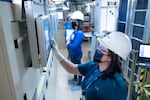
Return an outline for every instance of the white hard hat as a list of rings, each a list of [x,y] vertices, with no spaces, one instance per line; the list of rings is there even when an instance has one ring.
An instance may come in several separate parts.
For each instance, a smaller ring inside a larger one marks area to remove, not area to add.
[[[73,19],[75,19],[84,20],[84,16],[82,12],[80,11],[77,11],[73,12],[73,13],[71,17]]]
[[[102,38],[98,38],[98,40],[100,43],[101,44],[105,47],[109,49],[118,55],[125,60],[128,56],[132,49],[132,46],[130,38],[125,34],[121,32],[111,32],[111,33]]]

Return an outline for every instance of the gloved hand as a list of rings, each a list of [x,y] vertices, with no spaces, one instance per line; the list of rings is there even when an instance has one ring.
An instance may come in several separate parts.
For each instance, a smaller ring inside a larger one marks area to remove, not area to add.
[[[59,52],[57,44],[55,40],[53,39],[55,38],[51,38],[51,43],[53,52],[57,59],[60,61],[64,59],[64,56]]]

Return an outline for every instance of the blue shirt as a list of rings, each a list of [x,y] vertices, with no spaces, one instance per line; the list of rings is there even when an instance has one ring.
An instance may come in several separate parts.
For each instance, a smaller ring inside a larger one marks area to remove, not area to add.
[[[73,29],[72,26],[72,22],[65,22],[64,24],[65,28],[64,32],[64,36],[66,39],[66,30],[69,30],[67,29],[72,30]]]
[[[83,31],[79,30],[75,30],[77,31],[74,31],[70,37],[70,43],[68,44],[69,52],[71,55],[77,55],[82,53],[82,48],[81,48],[83,40],[84,40],[84,35]]]
[[[114,73],[114,78],[110,78],[108,77],[105,79],[101,79],[101,77],[99,76],[96,80],[95,79],[92,83],[87,89],[84,88],[88,87],[87,86],[87,82],[91,79],[88,79],[92,77],[90,76],[94,74],[95,74],[95,70],[99,68],[98,66],[97,68],[97,63],[93,62],[90,62],[85,64],[80,64],[79,63],[78,68],[81,74],[85,76],[85,77],[82,83],[82,90],[84,90],[85,89],[85,90],[84,93],[86,100],[127,100],[127,87],[124,80],[123,79],[122,75],[117,72]],[[101,75],[101,72],[99,71],[100,74],[99,75]],[[94,78],[94,77],[92,78],[93,80]],[[86,87],[85,85],[86,83]]]
[[[72,23],[70,22],[66,22],[64,23],[65,29],[74,29],[72,27]]]

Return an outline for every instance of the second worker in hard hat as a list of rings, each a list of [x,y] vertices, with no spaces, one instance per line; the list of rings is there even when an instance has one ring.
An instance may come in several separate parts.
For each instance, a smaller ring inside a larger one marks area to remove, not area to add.
[[[122,71],[118,60],[118,57],[120,57],[125,60],[128,56],[132,48],[131,43],[131,41],[128,36],[123,33],[119,32],[111,32],[111,33],[100,39],[98,39],[99,43],[95,52],[94,59],[94,61],[92,61],[82,64],[75,64],[66,59],[59,51],[57,45],[57,43],[52,39],[54,53],[56,57],[59,61],[62,66],[63,66],[65,70],[72,74],[85,76],[85,77],[81,85],[82,87],[82,92],[85,98],[85,100],[127,100],[127,88],[126,83],[122,75]]]
[[[70,57],[71,59],[70,58],[71,62],[73,62],[75,64],[81,64],[82,52],[82,43],[84,39],[84,34],[82,26],[83,26],[83,16],[82,12],[78,11],[74,11],[71,17],[72,21],[73,19],[72,26],[74,30],[75,31],[71,34],[70,38],[70,42],[67,45],[67,46],[69,50]],[[80,85],[82,80],[82,76],[78,75],[74,75],[73,79],[68,80],[68,83],[73,84],[76,86],[72,86],[71,89],[72,91],[81,89],[81,86]]]

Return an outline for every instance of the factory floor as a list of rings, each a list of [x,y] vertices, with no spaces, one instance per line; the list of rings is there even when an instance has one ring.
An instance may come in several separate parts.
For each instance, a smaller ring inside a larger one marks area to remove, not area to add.
[[[71,89],[72,85],[68,84],[67,80],[68,82],[68,80],[73,78],[73,75],[64,70],[62,66],[59,63],[58,65],[60,66],[57,66],[57,72],[56,87],[56,95],[55,100],[80,100],[81,92],[81,90],[73,91],[71,91]],[[56,36],[56,41],[57,41],[60,52],[67,58],[67,50],[64,38],[64,27],[59,25],[58,28],[58,32]],[[89,61],[89,56],[88,52],[90,51],[91,45],[90,47],[90,42],[88,41],[84,41],[82,45],[83,55],[82,59],[82,63]]]

